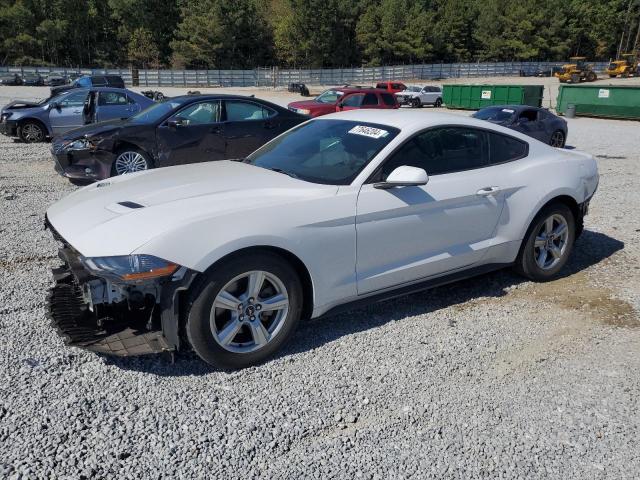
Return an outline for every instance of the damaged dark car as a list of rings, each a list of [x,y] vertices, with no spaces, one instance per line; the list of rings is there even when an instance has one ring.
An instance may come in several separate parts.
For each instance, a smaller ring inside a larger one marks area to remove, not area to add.
[[[125,120],[115,120],[77,129],[55,138],[52,144],[52,151],[56,164],[56,171],[76,183],[89,183],[110,177],[160,167],[217,160],[243,158],[283,132],[307,120],[309,118],[266,101],[251,97],[223,95],[193,95],[173,98],[158,104]]]

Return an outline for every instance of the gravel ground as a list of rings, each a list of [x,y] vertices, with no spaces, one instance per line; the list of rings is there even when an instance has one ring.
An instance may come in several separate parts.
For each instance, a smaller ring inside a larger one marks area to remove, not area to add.
[[[0,137],[0,433],[0,478],[90,478],[355,479],[449,478],[632,479],[640,477],[640,379],[640,199],[638,123],[580,118],[570,121],[569,145],[598,155],[602,182],[564,278],[547,284],[533,284],[505,271],[302,325],[288,349],[263,366],[232,373],[215,372],[191,355],[182,355],[173,365],[160,358],[112,359],[65,347],[44,318],[44,297],[51,283],[49,269],[57,264],[55,243],[42,228],[45,207],[74,189],[54,173],[46,144],[26,145]],[[0,100],[13,95],[0,89]]]

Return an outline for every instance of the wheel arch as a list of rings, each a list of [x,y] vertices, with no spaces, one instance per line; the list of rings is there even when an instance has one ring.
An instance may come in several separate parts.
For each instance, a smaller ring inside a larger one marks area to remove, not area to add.
[[[255,245],[257,246],[244,247],[226,254],[218,259],[205,270],[196,277],[192,285],[197,285],[199,280],[204,277],[204,274],[213,270],[222,263],[232,258],[245,255],[248,253],[253,253],[268,252],[279,256],[290,265],[294,268],[300,279],[303,292],[303,303],[302,318],[307,319],[311,318],[314,305],[314,290],[313,281],[309,270],[302,260],[298,256],[286,249],[270,245]]]
[[[26,123],[30,122],[39,124],[43,129],[45,133],[45,136],[50,136],[52,135],[51,131],[46,123],[40,119],[36,117],[24,117],[26,118],[21,118],[17,120],[17,124],[18,128],[20,128]]]

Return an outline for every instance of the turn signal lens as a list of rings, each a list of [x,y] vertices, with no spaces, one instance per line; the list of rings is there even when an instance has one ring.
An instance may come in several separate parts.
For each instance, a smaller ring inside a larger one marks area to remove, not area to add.
[[[170,276],[181,267],[176,264],[151,255],[130,255],[128,256],[98,257],[84,258],[83,262],[89,270],[99,275],[112,276],[124,281],[135,281],[146,280]]]

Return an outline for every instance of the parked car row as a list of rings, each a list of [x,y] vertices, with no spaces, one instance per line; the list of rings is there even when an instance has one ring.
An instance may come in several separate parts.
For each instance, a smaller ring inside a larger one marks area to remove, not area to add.
[[[55,86],[66,85],[71,83],[81,75],[78,74],[68,74],[70,75],[56,74],[43,75],[36,73],[25,73],[21,75],[17,73],[1,72],[0,75],[0,85],[25,86]]]
[[[599,181],[596,161],[590,154],[554,148],[518,131],[498,125],[498,116],[484,120],[458,115],[399,110],[391,93],[381,89],[331,90],[318,97],[343,110],[312,119],[261,100],[237,96],[184,96],[154,105],[126,120],[104,122],[54,138],[53,150],[59,170],[65,175],[96,179],[115,173],[134,172],[84,187],[49,207],[45,222],[60,245],[61,267],[54,269],[55,286],[48,297],[49,316],[68,344],[99,352],[126,356],[192,350],[202,359],[219,368],[243,368],[266,360],[290,340],[300,319],[313,318],[510,266],[529,280],[546,281],[558,275],[569,258]],[[347,109],[350,97],[359,97],[358,108]],[[378,109],[363,107],[366,98],[377,101]],[[190,164],[142,171],[161,165]],[[236,159],[194,164],[197,160]],[[514,111],[509,113],[520,119],[525,111]],[[395,103],[384,104],[388,94]]]

